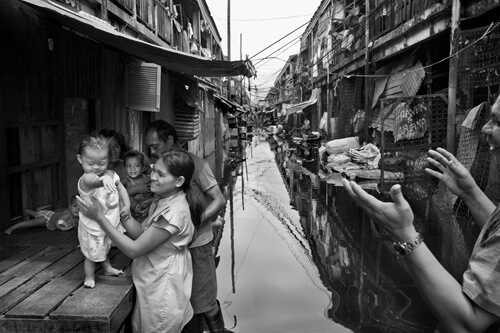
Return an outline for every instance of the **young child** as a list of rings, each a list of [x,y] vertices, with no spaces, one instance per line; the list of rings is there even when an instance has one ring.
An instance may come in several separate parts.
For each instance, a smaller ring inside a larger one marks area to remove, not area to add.
[[[121,181],[128,193],[130,198],[132,216],[138,221],[141,222],[147,215],[152,202],[158,199],[151,191],[150,186],[151,180],[149,175],[143,174],[145,167],[144,155],[137,151],[131,150],[124,155],[124,165],[127,173],[127,177]]]
[[[130,203],[128,195],[117,174],[113,171],[107,169],[110,154],[109,143],[101,134],[93,133],[84,138],[80,145],[77,158],[82,166],[84,173],[78,181],[78,191],[81,198],[88,201],[94,198],[102,205],[105,216],[115,228],[123,232],[123,228],[120,223],[120,214],[130,215]],[[121,270],[116,269],[111,266],[108,255],[112,242],[106,235],[97,222],[80,213],[80,221],[78,231],[78,237],[82,253],[85,257],[84,266],[85,275],[84,286],[88,288],[95,288],[95,278],[94,274],[96,262],[101,262],[105,275],[116,276],[123,274]],[[120,199],[123,204],[121,210],[119,206]]]
[[[4,231],[4,233],[10,235],[14,230],[21,229],[39,227],[45,226],[48,230],[54,230],[58,229],[62,231],[67,231],[72,229],[77,226],[79,221],[78,206],[75,194],[70,200],[69,208],[59,212],[48,210],[43,210],[37,211],[26,209],[25,212],[28,216],[34,219],[28,219],[17,223]]]
[[[192,262],[188,246],[193,236],[194,228],[191,216],[197,216],[199,207],[189,199],[190,182],[194,171],[194,162],[188,153],[183,151],[171,151],[166,153],[156,161],[151,176],[151,191],[161,198],[152,204],[148,217],[141,223],[136,222],[131,216],[122,216],[121,220],[127,232],[128,237],[117,231],[103,213],[102,205],[95,200],[87,202],[78,198],[80,213],[90,217],[98,223],[117,247],[129,257],[134,259],[132,266],[132,276],[136,291],[136,301],[132,317],[133,332],[180,332],[193,315],[190,299],[192,286]]]

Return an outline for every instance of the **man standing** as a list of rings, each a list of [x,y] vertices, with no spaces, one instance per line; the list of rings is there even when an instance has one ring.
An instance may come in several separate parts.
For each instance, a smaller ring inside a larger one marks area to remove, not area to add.
[[[193,283],[191,301],[194,312],[193,319],[184,327],[183,332],[203,332],[203,318],[211,332],[230,332],[224,329],[223,317],[217,297],[217,287],[215,263],[212,247],[213,236],[211,222],[225,205],[226,201],[219,187],[212,171],[207,161],[189,152],[194,162],[195,170],[191,182],[194,197],[203,203],[205,208],[200,218],[201,221],[190,246],[193,265]],[[153,158],[157,159],[163,153],[175,149],[181,149],[175,128],[164,120],[156,120],[146,128],[145,141]]]

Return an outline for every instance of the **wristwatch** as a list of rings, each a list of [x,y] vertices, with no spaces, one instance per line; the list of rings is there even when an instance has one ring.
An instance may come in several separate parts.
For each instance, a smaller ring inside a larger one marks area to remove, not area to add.
[[[409,255],[415,249],[419,246],[420,246],[424,239],[420,233],[417,233],[417,236],[415,240],[408,242],[393,242],[392,246],[393,250],[397,255],[401,257],[405,257]]]

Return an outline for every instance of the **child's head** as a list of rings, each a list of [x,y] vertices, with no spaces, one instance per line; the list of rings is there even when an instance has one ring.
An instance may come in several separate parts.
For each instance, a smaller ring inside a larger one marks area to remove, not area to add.
[[[127,175],[132,179],[134,179],[139,178],[144,170],[145,160],[144,162],[144,157],[140,152],[133,150],[131,150],[124,155],[124,165],[126,169]]]
[[[69,209],[70,214],[75,218],[78,218],[79,214],[78,201],[77,203],[76,195],[73,195],[70,200]]]
[[[98,176],[102,175],[107,168],[110,154],[109,147],[109,142],[101,135],[94,132],[88,135],[81,141],[77,156],[77,158],[81,165],[85,173],[91,173]]]
[[[156,162],[151,176],[151,191],[157,194],[162,198],[170,196],[181,190],[186,191],[189,187],[194,171],[194,163],[190,155],[186,152],[178,150],[173,150],[164,153]]]

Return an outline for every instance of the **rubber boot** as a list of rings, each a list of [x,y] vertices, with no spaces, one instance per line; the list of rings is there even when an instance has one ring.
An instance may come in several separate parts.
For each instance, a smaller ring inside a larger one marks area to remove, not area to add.
[[[206,313],[203,313],[203,316],[208,327],[211,333],[217,333],[222,332],[229,333],[233,333],[232,331],[225,329],[223,317],[219,301],[217,301],[218,309],[218,311],[214,314],[216,315],[211,316]]]
[[[203,314],[194,314],[191,320],[186,324],[182,330],[182,333],[203,333],[203,326],[204,318]]]

